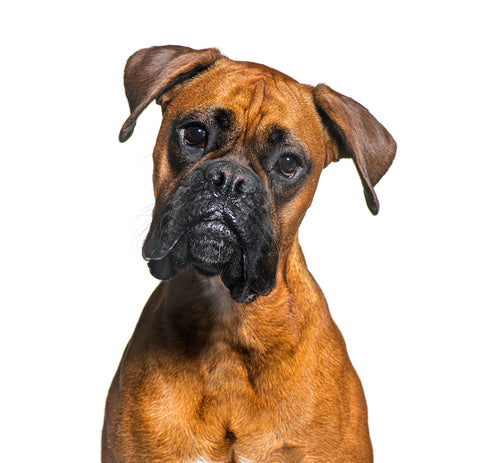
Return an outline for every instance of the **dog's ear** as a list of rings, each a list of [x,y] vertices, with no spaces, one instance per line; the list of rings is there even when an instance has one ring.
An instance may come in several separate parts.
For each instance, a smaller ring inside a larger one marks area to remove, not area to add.
[[[327,156],[325,166],[333,161],[337,161],[341,158],[352,158],[361,179],[367,204],[372,214],[377,215],[379,208],[379,203],[375,192],[373,188],[386,172],[390,166],[394,158],[396,150],[396,143],[392,137],[367,109],[355,101],[333,90],[324,84],[320,84],[313,89],[314,100],[318,111],[327,131]]]
[[[212,66],[222,56],[218,50],[213,48],[198,50],[180,46],[158,46],[137,51],[128,60],[125,68],[124,81],[126,95],[129,103],[131,114],[125,122],[120,132],[119,138],[121,142],[126,141],[132,134],[138,117],[147,106],[155,99],[160,103],[162,95],[175,86]]]

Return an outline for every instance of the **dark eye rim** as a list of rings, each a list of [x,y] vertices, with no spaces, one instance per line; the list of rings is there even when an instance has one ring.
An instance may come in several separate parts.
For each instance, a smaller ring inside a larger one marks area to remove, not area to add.
[[[208,132],[205,126],[201,123],[195,122],[190,123],[186,124],[180,128],[180,137],[183,145],[189,148],[198,149],[203,149],[207,146],[208,140]],[[197,143],[195,142],[190,142],[186,137],[186,131],[191,128],[197,128],[203,131],[204,133],[203,139]]]

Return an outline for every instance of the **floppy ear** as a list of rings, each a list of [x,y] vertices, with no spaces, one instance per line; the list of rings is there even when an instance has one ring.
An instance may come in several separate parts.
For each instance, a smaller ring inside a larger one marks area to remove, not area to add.
[[[375,192],[373,188],[387,171],[393,161],[396,150],[396,143],[392,137],[367,109],[352,99],[336,92],[324,84],[320,84],[313,89],[314,101],[321,118],[327,129],[327,152],[326,165],[333,161],[337,161],[341,158],[352,158],[354,162],[363,185],[366,202],[372,214],[377,215],[379,208],[379,203]]]
[[[213,48],[198,50],[180,46],[157,46],[137,51],[129,58],[126,64],[124,75],[124,83],[126,95],[130,106],[131,114],[125,122],[120,132],[119,138],[122,143],[132,135],[138,117],[149,104],[155,99],[159,102],[162,95],[176,85],[209,68],[222,56],[218,50]]]

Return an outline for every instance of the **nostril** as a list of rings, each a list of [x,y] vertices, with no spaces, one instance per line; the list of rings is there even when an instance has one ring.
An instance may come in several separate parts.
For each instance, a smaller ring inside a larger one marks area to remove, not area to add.
[[[212,184],[219,187],[223,185],[225,185],[224,184],[226,180],[223,170],[217,167],[217,168],[207,170],[205,174],[205,178]]]
[[[210,182],[217,186],[222,186],[225,182],[225,175],[221,170],[217,170],[213,172],[212,172],[210,176]]]
[[[239,178],[235,183],[234,188],[234,192],[237,194],[242,194],[246,193],[246,187],[245,182],[243,178]]]

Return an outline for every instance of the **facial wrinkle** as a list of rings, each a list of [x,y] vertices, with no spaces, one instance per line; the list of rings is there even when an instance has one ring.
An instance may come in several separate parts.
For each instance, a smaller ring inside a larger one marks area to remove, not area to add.
[[[247,125],[246,129],[247,133],[250,125],[256,126],[260,117],[260,110],[265,98],[265,90],[266,84],[264,78],[259,78],[254,84],[254,89],[250,105],[247,111]]]
[[[255,131],[262,117],[261,110],[262,105],[265,99],[266,89],[265,77],[261,77],[253,83],[253,91],[250,103],[246,110],[246,125],[244,131],[244,140],[248,139],[253,140],[254,138]],[[250,162],[257,164],[258,162],[255,156],[249,156]],[[259,167],[256,164],[255,167]]]

